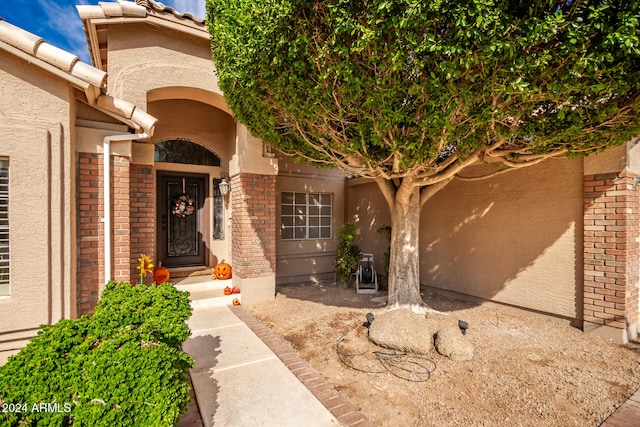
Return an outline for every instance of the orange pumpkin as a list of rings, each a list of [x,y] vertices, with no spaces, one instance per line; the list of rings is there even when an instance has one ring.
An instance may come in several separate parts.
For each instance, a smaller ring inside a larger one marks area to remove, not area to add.
[[[232,267],[227,263],[222,262],[216,265],[214,270],[214,274],[217,279],[223,280],[230,279],[232,276]]]
[[[235,298],[232,303],[235,306],[239,306],[240,304],[240,303],[239,299]]]
[[[230,295],[232,294],[232,290],[229,286],[225,287],[223,291],[224,293],[224,295]]]
[[[153,281],[158,285],[168,282],[170,278],[170,274],[168,269],[165,267],[163,267],[159,262],[159,266],[153,268]]]

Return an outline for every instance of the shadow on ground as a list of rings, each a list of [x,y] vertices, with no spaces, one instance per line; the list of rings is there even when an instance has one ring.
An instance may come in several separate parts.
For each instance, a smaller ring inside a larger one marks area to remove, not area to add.
[[[221,340],[219,336],[206,335],[189,338],[183,345],[184,350],[194,359],[195,363],[194,367],[190,370],[190,374],[194,389],[198,389],[198,408],[203,419],[208,419],[212,422],[219,406],[217,397],[220,390],[219,386],[211,371],[211,369],[217,365],[217,360],[220,353],[220,348]]]
[[[361,309],[367,308],[372,309],[382,308],[386,305],[387,295],[386,281],[379,279],[380,289],[378,293],[367,293],[357,294],[353,283],[336,282],[331,280],[280,285],[276,289],[276,293],[287,298],[302,300],[330,306]],[[432,288],[421,286],[421,292],[424,302],[434,309],[441,312],[450,312],[467,309],[480,305],[483,301],[479,299],[462,295],[457,295],[450,292],[439,292]]]

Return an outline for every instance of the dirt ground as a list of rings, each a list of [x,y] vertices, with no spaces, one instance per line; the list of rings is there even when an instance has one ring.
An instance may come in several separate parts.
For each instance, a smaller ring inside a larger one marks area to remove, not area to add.
[[[445,325],[457,325],[460,319],[470,324],[467,335],[475,347],[475,355],[472,361],[453,361],[434,352],[423,357],[398,356],[367,341],[366,313],[383,313],[386,293],[357,295],[353,287],[331,283],[278,286],[276,299],[268,303],[244,306],[256,317],[291,344],[309,365],[330,380],[338,391],[355,405],[378,426],[598,426],[640,386],[640,344],[619,345],[581,332],[566,321],[495,304],[481,304],[442,296],[425,291],[422,298],[443,314],[427,314],[431,335]]]

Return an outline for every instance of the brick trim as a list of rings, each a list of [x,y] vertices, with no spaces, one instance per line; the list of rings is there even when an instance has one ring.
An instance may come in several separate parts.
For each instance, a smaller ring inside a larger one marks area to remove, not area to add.
[[[344,426],[370,427],[374,425],[355,405],[339,394],[329,380],[322,376],[312,368],[294,351],[292,347],[259,321],[241,306],[230,306],[231,311],[251,329],[279,358],[285,365],[337,419]]]

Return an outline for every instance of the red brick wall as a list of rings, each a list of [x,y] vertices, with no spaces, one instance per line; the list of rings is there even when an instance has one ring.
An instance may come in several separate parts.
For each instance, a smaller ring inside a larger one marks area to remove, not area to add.
[[[99,297],[99,286],[104,280],[103,245],[103,223],[101,222],[103,205],[102,158],[98,154],[78,153],[77,186],[77,234],[78,244],[77,257],[77,304],[78,314],[91,314]]]
[[[276,265],[275,261],[276,249],[275,241],[276,233],[276,177],[271,175],[245,174],[240,174],[232,177],[230,194],[232,209],[232,253],[234,274],[242,278],[253,278],[274,276]]]
[[[147,254],[155,261],[155,244],[154,240],[155,220],[154,178],[152,165],[131,164],[126,157],[113,156],[112,163],[111,196],[112,238],[112,276],[113,280],[138,282],[137,259],[141,253]],[[103,166],[102,155],[79,152],[78,157],[78,278],[77,305],[79,314],[92,314],[99,297],[99,289],[104,285],[103,226]],[[145,283],[151,283],[152,277],[148,274]]]
[[[112,174],[111,216],[112,220],[112,234],[113,238],[112,243],[113,256],[112,260],[113,272],[112,280],[121,281],[131,281],[131,248],[130,240],[131,236],[130,217],[129,213],[130,207],[130,197],[129,162],[127,158],[115,156],[112,159],[113,163]]]
[[[129,191],[130,201],[129,208],[130,230],[130,258],[129,262],[130,268],[131,281],[138,281],[138,272],[136,268],[138,264],[137,258],[142,254],[149,255],[156,265],[155,246],[155,195],[154,190],[155,182],[153,165],[131,164],[129,174],[129,180],[130,184]],[[152,277],[148,274],[145,283],[152,283]]]
[[[640,216],[639,191],[634,185],[634,175],[624,172],[616,173],[584,176],[584,320],[593,323],[623,329],[636,324],[638,320],[638,290],[640,250]]]

